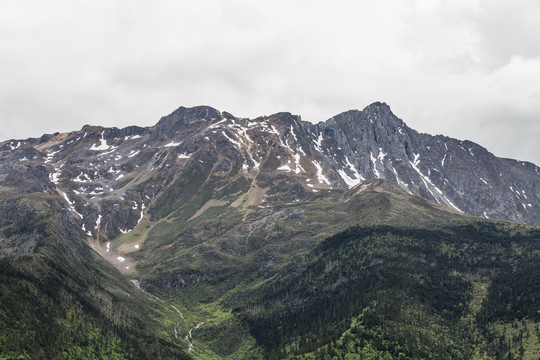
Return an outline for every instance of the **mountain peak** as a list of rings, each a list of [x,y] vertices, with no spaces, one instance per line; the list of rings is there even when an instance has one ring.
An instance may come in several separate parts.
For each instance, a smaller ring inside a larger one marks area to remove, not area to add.
[[[159,133],[168,136],[185,128],[190,128],[195,126],[202,121],[207,122],[212,122],[221,120],[222,116],[218,110],[209,106],[202,105],[189,108],[181,106],[170,114],[161,118],[155,126]]]
[[[383,102],[374,102],[363,109],[362,112],[369,118],[373,117],[381,119],[386,119],[397,118],[393,113],[389,105]]]
[[[381,109],[387,111],[391,111],[390,107],[387,103],[378,101],[375,102],[365,107],[364,110],[377,109]]]

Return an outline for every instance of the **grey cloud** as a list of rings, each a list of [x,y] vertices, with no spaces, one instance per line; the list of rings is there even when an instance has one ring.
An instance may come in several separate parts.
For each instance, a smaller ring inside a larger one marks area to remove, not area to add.
[[[24,1],[9,3],[0,13],[0,67],[4,73],[0,89],[0,139],[38,136],[45,132],[75,130],[87,123],[107,126],[150,125],[179,106],[210,105],[246,118],[286,110],[301,115],[304,120],[318,122],[352,108],[361,108],[375,101],[386,101],[397,115],[418,131],[468,138],[503,156],[524,158],[540,163],[539,147],[534,139],[538,137],[536,121],[540,112],[540,91],[537,87],[540,62],[535,60],[540,42],[536,31],[539,6],[533,1],[443,1],[391,0],[370,3],[345,0],[333,4],[323,1],[301,1],[249,2],[240,0],[188,2],[159,0],[150,4],[143,1],[118,2],[100,1],[89,3],[54,0],[36,9]],[[505,146],[515,140],[509,134],[523,134],[518,146]],[[504,116],[491,116],[498,126],[486,122],[486,114],[508,114]]]

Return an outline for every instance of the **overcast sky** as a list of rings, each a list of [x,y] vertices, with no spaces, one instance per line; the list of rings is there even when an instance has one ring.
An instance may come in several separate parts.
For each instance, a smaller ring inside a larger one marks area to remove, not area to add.
[[[318,122],[350,109],[361,109],[375,101],[384,101],[411,127],[419,131],[475,141],[497,155],[540,163],[540,0],[411,0],[348,1],[288,0],[261,1],[245,0],[151,1],[0,0],[0,139],[36,137],[44,133],[78,130],[85,124],[122,127],[130,125],[150,126],[180,106],[209,105],[242,117],[253,117],[286,111],[301,115],[303,120]]]

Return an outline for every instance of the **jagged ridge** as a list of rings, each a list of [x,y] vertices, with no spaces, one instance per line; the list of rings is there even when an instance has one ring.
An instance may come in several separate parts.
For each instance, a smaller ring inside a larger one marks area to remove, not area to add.
[[[133,228],[147,212],[166,215],[152,204],[164,204],[162,195],[169,197],[178,192],[177,181],[190,182],[192,177],[201,178],[200,184],[221,179],[223,184],[244,178],[251,182],[251,204],[274,200],[293,203],[324,189],[348,189],[367,179],[382,178],[393,182],[411,194],[417,194],[454,210],[478,216],[521,222],[527,224],[540,224],[540,171],[534,164],[496,157],[475,143],[419,133],[409,127],[392,113],[389,106],[383,103],[375,103],[362,110],[350,110],[318,124],[302,121],[299,116],[283,113],[252,119],[238,118],[210,107],[179,108],[152,127],[144,128],[132,126],[123,129],[86,126],[79,131],[61,134],[44,135],[40,138],[0,143],[2,166],[0,173],[0,186],[7,188],[15,184],[20,187],[19,179],[39,178],[28,191],[49,191],[57,189],[64,197],[73,213],[82,220],[84,233],[97,238],[100,228],[113,235]],[[179,204],[170,204],[169,211]]]

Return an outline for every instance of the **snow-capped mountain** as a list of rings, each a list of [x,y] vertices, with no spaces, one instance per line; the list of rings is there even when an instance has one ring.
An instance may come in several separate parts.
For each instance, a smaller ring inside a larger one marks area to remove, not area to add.
[[[353,110],[342,113],[324,122],[313,124],[289,113],[279,113],[254,119],[239,118],[206,106],[187,108],[181,107],[151,127],[106,128],[87,125],[79,131],[46,135],[36,139],[6,141],[0,144],[0,188],[22,187],[27,181],[26,191],[59,191],[74,217],[80,221],[81,228],[88,236],[109,238],[132,229],[147,215],[158,218],[168,215],[196,192],[204,190],[197,206],[202,206],[232,184],[244,184],[235,188],[239,203],[264,206],[265,202],[298,202],[323,191],[350,189],[365,180],[379,178],[391,181],[410,194],[417,194],[455,211],[483,217],[540,225],[540,169],[532,163],[498,158],[476,143],[418,133],[393,114],[385,103],[374,103],[361,111]]]

